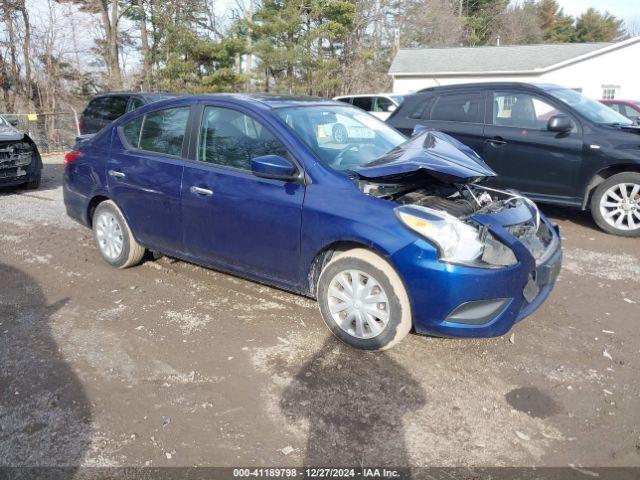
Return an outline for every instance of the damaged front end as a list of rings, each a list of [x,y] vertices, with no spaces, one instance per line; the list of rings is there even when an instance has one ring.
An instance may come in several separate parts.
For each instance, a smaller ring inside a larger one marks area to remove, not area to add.
[[[437,247],[440,260],[449,263],[488,268],[503,268],[518,264],[517,255],[505,240],[505,232],[523,245],[537,263],[542,262],[553,248],[557,235],[553,231],[553,226],[543,219],[534,203],[516,192],[494,189],[481,185],[484,179],[496,175],[475,152],[446,134],[433,131],[427,131],[413,138],[381,158],[353,170],[353,180],[363,193],[393,202],[397,218],[407,227]]]
[[[17,130],[7,123],[0,116],[0,186],[7,186],[23,184],[34,182],[39,183],[41,168],[41,162],[38,150],[35,144],[29,136]]]

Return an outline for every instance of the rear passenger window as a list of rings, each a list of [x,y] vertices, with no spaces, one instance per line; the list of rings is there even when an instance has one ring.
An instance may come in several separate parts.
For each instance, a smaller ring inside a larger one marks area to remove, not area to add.
[[[287,156],[287,150],[263,125],[251,117],[233,109],[214,107],[207,107],[204,112],[200,138],[199,161],[245,170],[251,170],[250,159],[269,154]]]
[[[352,103],[353,105],[366,111],[372,111],[372,107],[373,99],[372,97],[354,97]]]
[[[140,136],[139,149],[147,151],[160,153],[175,156],[180,156],[185,135],[190,108],[188,107],[182,107],[157,111],[145,115]]]
[[[101,109],[101,105],[103,104],[106,99],[103,97],[99,97],[101,98],[96,98],[90,101],[87,105],[83,113],[84,116],[88,118],[94,118],[98,117],[98,115]]]
[[[456,94],[452,95],[441,96],[437,99],[436,103],[431,111],[431,120],[435,120],[470,123],[483,123],[483,103],[481,94]]]
[[[156,111],[132,120],[121,127],[121,133],[129,147],[141,150],[175,156],[181,156],[190,108],[185,107]]]
[[[111,121],[115,120],[126,113],[126,109],[128,104],[129,98],[128,96],[114,96],[110,97],[105,97],[102,105],[100,117],[106,120]]]

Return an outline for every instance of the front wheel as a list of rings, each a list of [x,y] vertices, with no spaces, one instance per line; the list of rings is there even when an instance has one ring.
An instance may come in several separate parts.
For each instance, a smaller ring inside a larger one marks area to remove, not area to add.
[[[321,272],[318,284],[317,298],[323,319],[334,335],[344,342],[356,348],[367,350],[384,350],[393,346],[401,340],[410,332],[412,325],[411,309],[408,297],[402,281],[391,265],[381,257],[374,253],[365,249],[353,249],[334,256]]]
[[[111,265],[118,268],[125,268],[139,264],[145,254],[145,249],[136,240],[133,236],[131,230],[118,207],[114,202],[108,200],[99,204],[95,210],[92,223],[93,227],[95,241],[104,260]]]
[[[622,236],[633,237],[640,236],[640,173],[628,172],[612,176],[598,186],[593,195],[590,206],[593,218],[599,227],[609,233]]]

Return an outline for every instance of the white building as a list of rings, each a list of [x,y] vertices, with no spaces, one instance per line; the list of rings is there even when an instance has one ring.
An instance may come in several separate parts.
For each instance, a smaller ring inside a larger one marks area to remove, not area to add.
[[[578,90],[587,96],[598,99],[609,98],[640,100],[640,37],[635,37],[616,43],[586,43],[447,48],[399,49],[388,73],[393,77],[393,93],[411,93],[423,88],[441,85],[496,81],[509,81],[539,83],[551,83]]]

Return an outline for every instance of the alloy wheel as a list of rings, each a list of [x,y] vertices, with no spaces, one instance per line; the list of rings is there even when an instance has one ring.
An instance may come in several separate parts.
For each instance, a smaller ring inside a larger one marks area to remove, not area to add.
[[[600,200],[600,212],[605,221],[611,226],[619,230],[630,231],[640,228],[640,185],[633,183],[620,183],[613,186],[606,190]]]
[[[98,245],[103,255],[110,260],[116,260],[121,254],[123,249],[124,241],[123,231],[119,221],[111,212],[101,212],[96,220],[96,237]]]
[[[386,293],[380,283],[372,276],[360,270],[345,270],[334,276],[329,285],[328,296],[329,309],[333,319],[339,327],[350,335],[362,339],[368,339],[380,335],[386,327],[389,321],[389,301]]]

